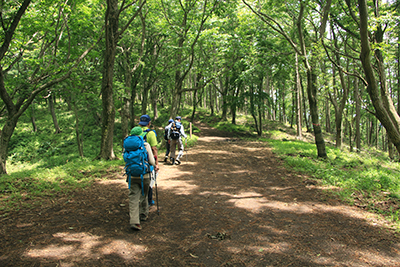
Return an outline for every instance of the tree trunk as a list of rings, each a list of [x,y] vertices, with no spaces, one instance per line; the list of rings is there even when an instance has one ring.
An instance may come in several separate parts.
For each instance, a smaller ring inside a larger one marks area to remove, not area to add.
[[[9,114],[9,118],[6,121],[3,128],[0,132],[0,176],[3,174],[7,174],[6,168],[6,164],[8,153],[9,142],[13,134],[18,121],[17,118]]]
[[[361,151],[361,132],[360,128],[361,112],[361,103],[359,91],[359,82],[357,78],[354,83],[354,96],[356,104],[356,110],[355,125],[355,129],[356,149],[357,147],[356,151],[359,152]]]
[[[300,81],[301,91],[302,101],[303,109],[302,107],[303,116],[302,116],[304,120],[306,126],[307,132],[312,132],[309,122],[307,114],[306,104],[306,100],[304,88],[301,77],[300,75]]]
[[[154,85],[152,91],[152,97],[151,99],[152,103],[152,107],[154,116],[153,117],[155,121],[158,117],[158,111],[157,107],[158,97],[157,87],[158,86]]]
[[[234,93],[234,101],[231,102],[231,109],[232,121],[231,119],[232,124],[236,125],[236,117],[237,105],[237,101],[240,90],[238,85]]]
[[[222,112],[221,119],[222,121],[226,121],[227,119],[228,103],[227,99],[228,95],[228,77],[226,76],[225,78],[226,80],[224,84],[221,77],[220,82],[220,90],[222,101]]]
[[[37,127],[35,119],[35,107],[33,102],[31,105],[30,113],[31,121],[33,129],[33,132],[37,132]]]
[[[283,83],[281,91],[280,89],[281,93],[281,110],[282,118],[282,122],[286,124],[287,123],[286,108],[286,90],[286,84],[284,80]]]
[[[118,0],[107,0],[107,9],[105,19],[105,41],[106,45],[104,61],[103,75],[101,93],[102,91],[102,132],[100,148],[100,152],[97,158],[108,160],[112,160],[116,158],[113,149],[113,142],[115,118],[115,109],[113,95],[113,78],[115,57],[117,40],[118,22]]]
[[[57,134],[61,132],[60,128],[59,127],[56,115],[55,110],[53,99],[54,96],[50,93],[49,97],[47,98],[49,106],[49,109],[52,117],[54,128],[55,126],[55,134]]]
[[[325,144],[322,133],[322,129],[319,120],[319,115],[317,105],[317,87],[316,82],[317,76],[314,72],[314,69],[309,66],[307,69],[307,89],[310,108],[311,117],[314,131],[315,142],[317,149],[317,156],[321,158],[325,158],[327,157]]]
[[[295,57],[295,76],[296,96],[296,119],[297,129],[296,134],[297,132],[297,138],[300,139],[302,138],[302,125],[301,98],[302,100],[301,91],[301,85],[299,69],[298,55],[296,52]]]
[[[351,122],[350,122],[346,120],[347,124],[348,124],[349,134],[349,143],[350,149],[349,147],[349,152],[353,152],[353,144],[352,139],[353,131],[352,127]]]
[[[124,74],[124,83],[125,87],[124,90],[124,94],[122,97],[122,105],[120,115],[121,113],[121,120],[122,140],[124,140],[129,134],[131,128],[132,128],[130,124],[131,120],[131,108],[132,102],[131,104],[132,96],[131,98],[132,90],[131,91],[132,83],[132,72],[130,71],[130,67],[129,60],[130,54],[129,50],[125,48],[124,51],[125,52],[122,56],[122,63]],[[121,143],[121,145],[123,145],[123,141]]]
[[[135,102],[136,96],[137,86],[139,82],[140,76],[141,78],[142,67],[140,67],[134,72],[131,88],[131,94],[130,117],[130,127],[127,127],[130,129],[136,126],[135,119]]]
[[[376,49],[375,53],[378,59],[378,65],[381,90],[379,90],[378,83],[375,78],[374,71],[370,58],[370,46],[368,32],[368,12],[366,0],[358,0],[359,5],[360,19],[361,52],[360,57],[364,71],[367,84],[367,91],[369,95],[376,112],[376,116],[385,128],[389,136],[390,140],[394,145],[400,154],[400,118],[395,109],[391,100],[390,96],[387,92],[385,73],[383,69],[383,57],[380,51]],[[381,39],[382,32],[378,24],[376,35],[377,40]]]
[[[79,117],[78,110],[75,103],[73,105],[73,109],[75,117],[75,125],[76,139],[78,148],[78,152],[81,158],[85,157],[84,156],[83,151],[83,144],[79,129]]]
[[[325,124],[326,122],[325,129],[326,127],[326,132],[329,133],[331,132],[331,117],[330,106],[330,102],[329,97],[326,97],[325,102]]]

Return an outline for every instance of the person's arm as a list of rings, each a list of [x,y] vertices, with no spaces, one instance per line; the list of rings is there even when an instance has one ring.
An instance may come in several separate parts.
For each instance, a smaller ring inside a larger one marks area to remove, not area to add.
[[[150,144],[146,143],[145,142],[145,147],[148,154],[149,160],[149,164],[153,166],[156,166],[156,163],[154,155],[152,151],[152,147],[151,149]]]
[[[155,134],[156,133],[152,131],[148,133],[148,137],[147,138],[149,143],[151,147],[152,152],[154,156],[155,162],[155,170],[157,173],[159,169],[158,160],[158,150],[156,146],[157,144],[157,139]]]
[[[158,151],[157,147],[153,146],[155,147],[151,147],[151,149],[153,153],[155,161],[155,170],[157,173],[159,169],[158,160]]]
[[[185,134],[183,125],[181,125],[181,130],[180,128],[181,132],[182,136],[183,135],[185,139],[187,139],[187,135]]]

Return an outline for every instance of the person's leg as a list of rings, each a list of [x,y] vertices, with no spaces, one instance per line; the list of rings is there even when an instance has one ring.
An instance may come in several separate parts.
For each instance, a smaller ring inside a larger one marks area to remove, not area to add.
[[[184,147],[183,142],[180,138],[178,141],[179,141],[178,144],[178,148],[179,150],[178,155],[176,159],[176,160],[178,163],[179,165],[180,163],[180,159],[183,155],[184,151]]]
[[[139,209],[140,218],[146,217],[145,218],[144,220],[147,219],[149,212],[148,198],[149,190],[150,180],[149,178],[145,178],[143,181],[144,189],[144,197],[140,191]]]
[[[173,165],[175,161],[176,147],[176,145],[178,140],[171,140],[170,146],[171,144],[170,151],[171,154],[170,155],[172,163]]]
[[[169,153],[170,153],[170,144],[167,139],[166,144],[166,152],[164,162],[167,162]]]
[[[153,205],[154,205],[153,196],[153,192],[152,187],[149,187],[148,196],[148,202],[150,206]]]
[[[139,213],[139,204],[141,192],[141,188],[139,184],[133,183],[131,183],[131,187],[129,190],[129,207],[130,221],[130,225],[140,224]]]

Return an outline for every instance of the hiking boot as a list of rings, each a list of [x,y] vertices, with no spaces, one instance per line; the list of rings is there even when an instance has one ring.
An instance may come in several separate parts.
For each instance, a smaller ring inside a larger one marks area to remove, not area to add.
[[[171,158],[171,165],[174,165],[175,163],[175,159],[173,158]]]
[[[146,221],[148,219],[148,215],[143,214],[140,214],[139,218],[140,216],[140,221]]]
[[[175,163],[176,165],[180,165],[181,163],[181,161],[177,159],[176,159]]]
[[[136,230],[141,230],[142,228],[140,224],[133,224],[132,226],[131,224],[131,229]]]
[[[168,156],[165,156],[164,160],[165,164],[168,160]]]

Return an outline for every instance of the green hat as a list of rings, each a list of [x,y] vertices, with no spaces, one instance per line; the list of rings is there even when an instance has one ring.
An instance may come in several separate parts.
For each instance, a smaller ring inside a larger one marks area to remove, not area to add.
[[[131,130],[130,135],[141,135],[143,132],[142,128],[138,126],[135,127],[131,129],[133,130]]]

